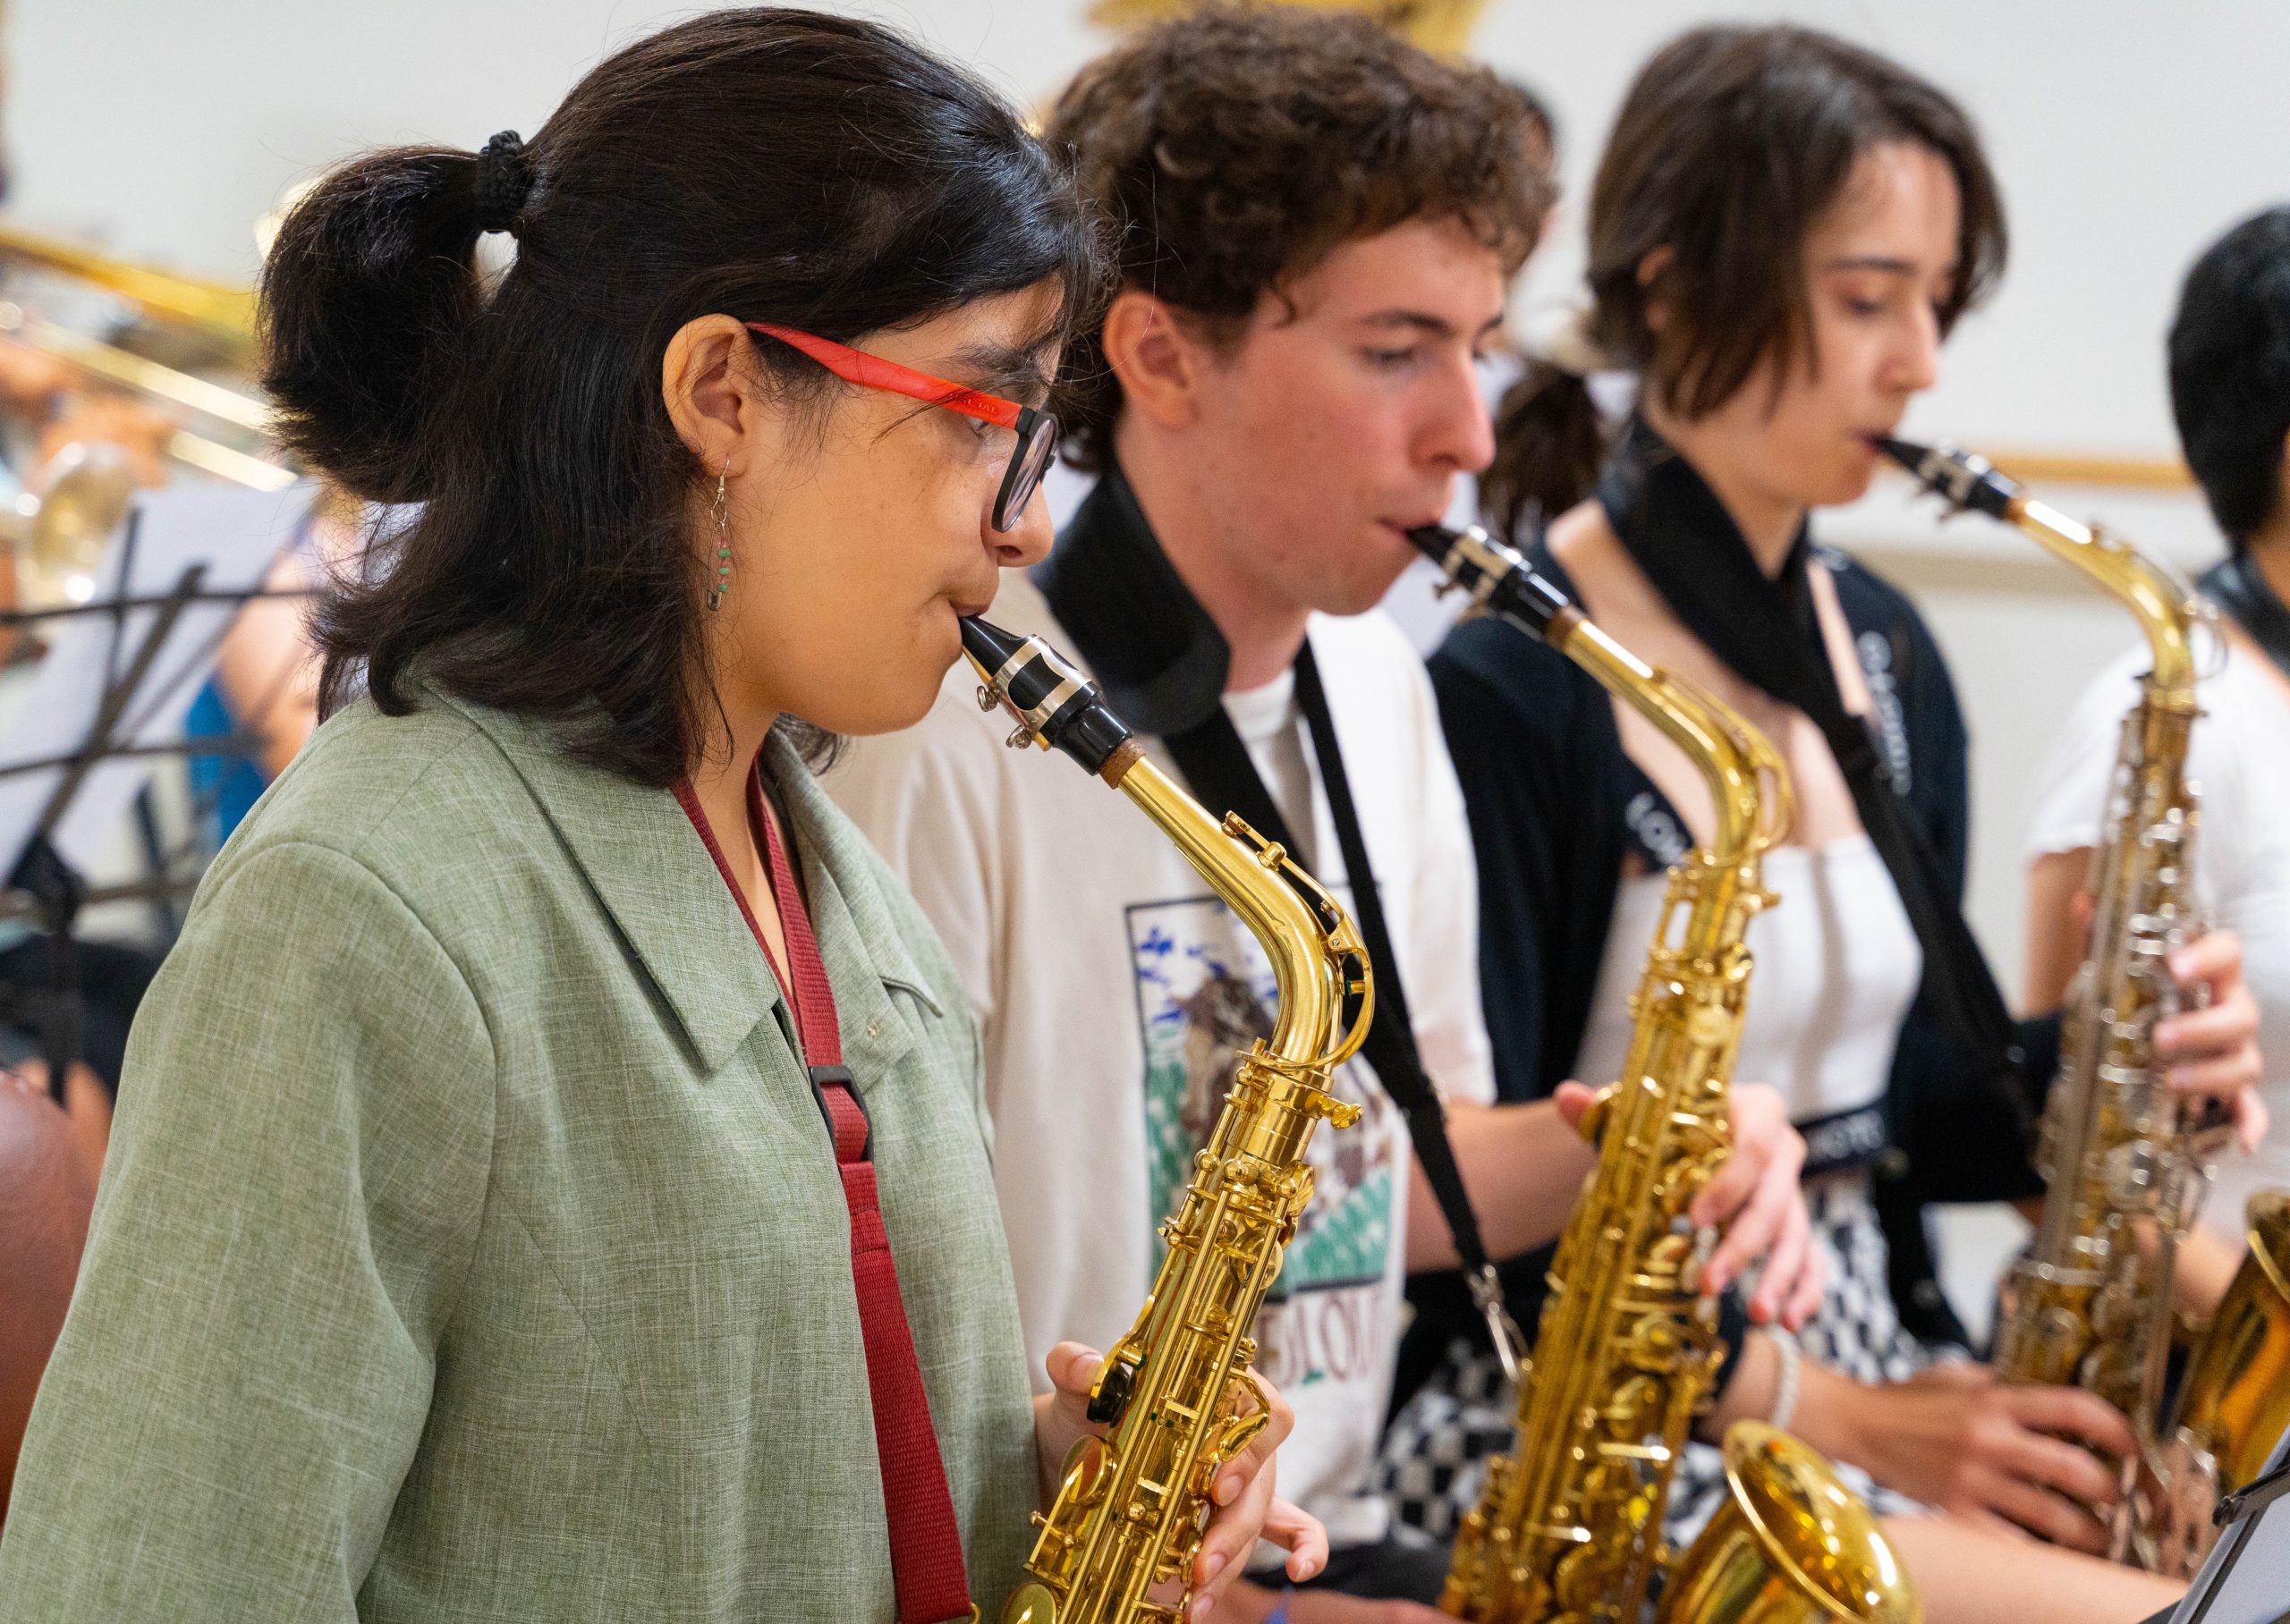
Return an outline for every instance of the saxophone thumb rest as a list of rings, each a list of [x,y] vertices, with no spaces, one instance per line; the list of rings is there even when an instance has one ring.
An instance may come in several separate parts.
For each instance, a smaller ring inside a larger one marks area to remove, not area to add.
[[[983,681],[977,696],[981,710],[1005,709],[1020,724],[1006,741],[1014,749],[1032,743],[1062,750],[1087,770],[1115,786],[1141,752],[1128,729],[1105,703],[1101,691],[1039,637],[1019,638],[977,616],[959,620],[964,652]]]

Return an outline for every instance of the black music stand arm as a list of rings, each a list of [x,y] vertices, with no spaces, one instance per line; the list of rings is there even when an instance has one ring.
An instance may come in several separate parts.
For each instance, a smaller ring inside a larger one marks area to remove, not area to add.
[[[51,839],[77,792],[98,764],[118,750],[113,736],[184,610],[199,597],[207,566],[201,562],[186,569],[173,591],[156,602],[152,621],[132,656],[106,686],[87,739],[68,764],[37,824],[10,882],[37,900],[39,919],[48,936],[52,1006],[40,1026],[50,1095],[60,1106],[65,1103],[68,1070],[82,1054],[79,986],[73,932],[89,892],[84,879],[58,852]],[[87,606],[99,613],[109,605]]]

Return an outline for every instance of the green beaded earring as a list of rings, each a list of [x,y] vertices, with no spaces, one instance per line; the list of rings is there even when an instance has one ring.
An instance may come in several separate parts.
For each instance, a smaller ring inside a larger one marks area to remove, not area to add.
[[[727,589],[731,566],[731,549],[728,538],[727,463],[720,473],[711,514],[717,530],[717,571],[707,601],[707,607],[710,612],[717,610]]]

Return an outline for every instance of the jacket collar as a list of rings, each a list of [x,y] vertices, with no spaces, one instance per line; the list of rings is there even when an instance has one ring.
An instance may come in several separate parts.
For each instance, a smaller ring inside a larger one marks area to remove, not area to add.
[[[433,699],[466,718],[495,743],[528,790],[670,1010],[705,1072],[713,1076],[733,1059],[781,999],[778,986],[697,832],[670,791],[641,785],[564,755],[545,724],[468,702],[424,683]],[[887,986],[903,987],[937,1014],[937,996],[916,966],[857,833],[831,805],[792,744],[775,732],[765,742],[768,765],[802,859],[813,928],[835,994],[846,1060],[863,1093],[913,1046],[913,1035],[887,996]]]
[[[1231,659],[1228,645],[1210,617],[1187,588],[1162,549],[1121,469],[1109,459],[1103,475],[1063,530],[1050,556],[1030,576],[1116,715],[1135,732],[1164,737],[1183,732],[1207,720],[1220,705]]]

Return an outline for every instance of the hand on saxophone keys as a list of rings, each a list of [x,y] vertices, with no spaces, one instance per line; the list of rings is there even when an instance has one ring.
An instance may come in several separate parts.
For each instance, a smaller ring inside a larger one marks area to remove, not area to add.
[[[2264,1135],[2265,1111],[2254,1090],[2264,1071],[2257,1040],[2260,1012],[2243,979],[2242,939],[2232,930],[2212,929],[2173,952],[2168,961],[2171,973],[2189,1007],[2159,1023],[2152,1036],[2156,1059],[2168,1064],[2167,1080],[2174,1090],[2222,1098],[2233,1108],[2243,1149],[2251,1150]]]
[[[2080,1388],[2000,1383],[1989,1366],[1968,1360],[1936,1363],[1905,1382],[1868,1385],[1809,1362],[1794,1430],[1813,1446],[1930,1505],[1994,1531],[2040,1537],[2069,1548],[2100,1555],[2107,1547],[2106,1519],[2121,1497],[2117,1474],[2100,1456],[2122,1459],[2133,1452],[2137,1443],[2125,1418],[2099,1396]]]
[[[1761,1258],[1763,1266],[1746,1306],[1752,1323],[1800,1328],[1818,1308],[1827,1283],[1825,1256],[1813,1244],[1800,1178],[1806,1153],[1805,1143],[1789,1121],[1786,1105],[1777,1092],[1765,1084],[1736,1084],[1728,1095],[1731,1154],[1696,1197],[1688,1215],[1697,1227],[1719,1229],[1723,1236],[1701,1273],[1701,1291],[1706,1297],[1717,1296]],[[1562,1083],[1554,1098],[1562,1117],[1578,1129],[1598,1095],[1583,1084]]]
[[[1318,1519],[1276,1494],[1275,1451],[1293,1429],[1293,1415],[1288,1403],[1271,1384],[1256,1376],[1251,1384],[1264,1400],[1263,1421],[1243,1448],[1219,1465],[1209,1493],[1215,1505],[1192,1569],[1193,1618],[1207,1619],[1230,1586],[1239,1578],[1260,1540],[1287,1551],[1284,1570],[1290,1580],[1306,1581],[1325,1569],[1328,1552],[1327,1531]],[[1089,1400],[1103,1363],[1102,1353],[1070,1341],[1053,1346],[1044,1363],[1054,1391],[1035,1400],[1038,1483],[1045,1507],[1053,1500],[1076,1446],[1083,1438],[1106,1436],[1107,1427],[1088,1420]]]

